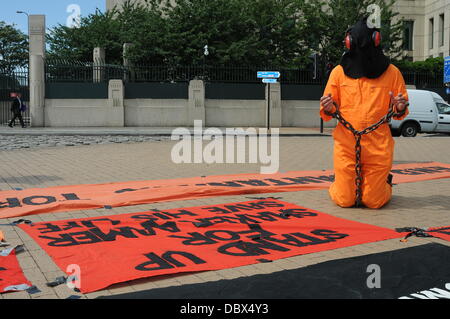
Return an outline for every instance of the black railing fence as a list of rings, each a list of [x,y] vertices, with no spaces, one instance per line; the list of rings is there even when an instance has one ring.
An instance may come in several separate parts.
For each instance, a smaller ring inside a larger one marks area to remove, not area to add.
[[[285,83],[320,84],[322,79],[318,78],[314,79],[312,72],[300,69],[281,69],[274,67],[223,66],[204,66],[200,65],[184,66],[150,65],[137,65],[125,67],[124,66],[88,63],[57,63],[51,62],[46,64],[46,82],[107,82],[112,79],[122,79],[127,82],[187,82],[191,80],[198,79],[204,80],[210,82],[255,83],[261,82],[256,76],[257,71],[268,71],[273,70],[280,71],[283,75],[281,81]]]
[[[443,72],[439,74],[435,73],[425,72],[401,71],[403,76],[406,84],[411,85],[415,85],[417,89],[436,88],[444,88],[443,79]]]
[[[147,82],[187,82],[198,79],[208,82],[243,83],[258,83],[262,81],[256,77],[257,71],[279,71],[281,75],[280,82],[286,84],[320,85],[324,85],[327,78],[322,72],[314,75],[312,71],[307,69],[279,68],[275,66],[221,66],[199,65],[181,66],[159,65],[139,65],[127,66],[88,62],[50,60],[46,62],[45,77],[47,82],[107,82],[112,79],[121,79],[127,82],[134,82],[138,83]],[[434,73],[403,71],[403,75],[407,85],[414,85],[418,88],[438,88],[443,87],[443,75]]]
[[[124,66],[99,63],[74,61],[60,60],[47,60],[45,66],[45,78],[46,82],[107,82],[112,79],[124,79],[126,76],[127,70]]]
[[[13,70],[8,70],[0,69],[0,125],[7,125],[12,118],[11,106],[12,100],[11,93],[20,93],[23,101],[28,106],[29,106],[29,73],[28,68],[17,68]],[[30,108],[28,107],[27,108],[26,112],[22,115],[26,125],[30,125]]]

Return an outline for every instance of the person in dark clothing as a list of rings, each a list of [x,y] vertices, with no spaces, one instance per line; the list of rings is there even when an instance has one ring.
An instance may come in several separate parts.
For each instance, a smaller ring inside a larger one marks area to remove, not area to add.
[[[13,118],[10,122],[8,126],[12,128],[15,124],[15,120],[18,118],[23,129],[24,128],[26,127],[23,120],[22,113],[24,109],[24,104],[21,99],[21,95],[18,93],[14,93],[10,95],[14,98],[13,103],[12,101],[11,111],[13,114]]]

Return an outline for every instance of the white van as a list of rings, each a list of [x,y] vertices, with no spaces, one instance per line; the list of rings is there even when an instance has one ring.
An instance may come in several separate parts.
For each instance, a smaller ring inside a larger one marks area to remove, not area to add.
[[[423,90],[416,90],[408,89],[409,103],[409,115],[404,119],[400,121],[396,120],[391,120],[390,124],[393,136],[415,137],[418,133],[433,133],[435,132],[450,133],[450,106],[443,100],[441,96],[434,92]]]

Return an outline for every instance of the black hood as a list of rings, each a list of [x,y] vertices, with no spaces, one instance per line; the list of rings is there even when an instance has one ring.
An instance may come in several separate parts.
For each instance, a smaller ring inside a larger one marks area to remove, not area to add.
[[[367,17],[359,21],[347,31],[352,35],[353,41],[351,50],[345,53],[342,58],[340,63],[343,68],[346,75],[355,79],[365,77],[373,79],[379,77],[386,71],[390,64],[389,58],[384,55],[381,46],[376,47],[372,39],[373,32],[379,30],[367,28]]]

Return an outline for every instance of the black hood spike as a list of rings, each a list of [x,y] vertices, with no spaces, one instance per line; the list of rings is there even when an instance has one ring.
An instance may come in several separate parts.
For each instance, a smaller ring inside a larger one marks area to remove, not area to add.
[[[376,47],[372,40],[372,35],[374,31],[378,31],[378,29],[372,29],[367,26],[367,18],[362,18],[346,32],[350,33],[353,39],[352,48],[343,54],[340,65],[343,67],[345,74],[349,77],[356,79],[364,77],[372,79],[378,78],[386,71],[390,64],[389,58],[384,55],[381,46]]]

